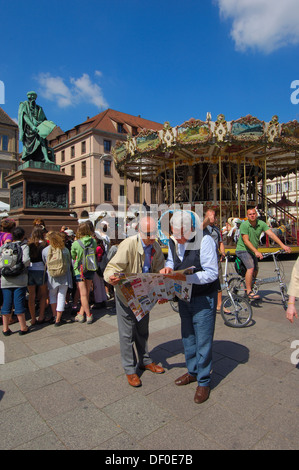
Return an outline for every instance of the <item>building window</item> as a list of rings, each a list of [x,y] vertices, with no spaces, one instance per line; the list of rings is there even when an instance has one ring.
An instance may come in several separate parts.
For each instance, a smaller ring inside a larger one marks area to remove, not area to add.
[[[62,150],[61,155],[61,162],[65,162],[65,150]]]
[[[117,132],[119,133],[123,133],[125,132],[124,127],[122,123],[117,123]]]
[[[132,135],[135,136],[138,134],[138,130],[136,126],[135,128],[133,125],[132,130]]]
[[[111,152],[111,141],[109,140],[104,140],[104,152]]]
[[[86,141],[83,141],[81,144],[81,154],[87,153],[86,152]]]
[[[8,176],[8,172],[2,172],[1,179],[1,186],[3,189],[7,189],[8,188],[8,184],[6,180],[5,179],[6,176]]]
[[[61,172],[65,174],[65,168],[63,168],[62,167]]]
[[[71,165],[71,176],[75,177],[75,165]]]
[[[82,184],[82,203],[85,203],[87,200],[87,187],[85,183],[83,186]]]
[[[124,185],[120,185],[120,189],[119,194],[121,196],[125,196],[125,192]]]
[[[112,162],[109,160],[104,160],[104,175],[107,176],[111,176],[111,166]]]
[[[72,146],[71,149],[71,158],[74,158],[75,156],[75,146]]]
[[[76,202],[76,189],[77,188],[73,187],[71,189],[71,199],[70,204],[75,204]]]
[[[112,201],[112,185],[110,184],[104,184],[104,200],[107,201]]]
[[[8,140],[9,140],[7,135],[0,135],[0,149],[4,151],[8,151]]]
[[[138,187],[134,187],[134,203],[140,203],[140,188]]]
[[[81,177],[86,177],[86,161],[85,161],[81,163]]]

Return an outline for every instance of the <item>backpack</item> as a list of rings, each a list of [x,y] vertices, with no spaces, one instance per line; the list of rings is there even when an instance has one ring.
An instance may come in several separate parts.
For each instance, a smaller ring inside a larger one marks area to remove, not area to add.
[[[54,277],[59,277],[64,275],[67,271],[67,263],[64,255],[61,249],[59,248],[53,248],[50,244],[47,259],[47,269],[50,276],[56,278]]]
[[[12,277],[17,276],[23,272],[25,268],[23,261],[23,251],[21,245],[21,243],[17,242],[6,242],[0,249],[0,263],[1,275],[8,277]]]
[[[89,246],[85,246],[81,240],[76,240],[83,249],[83,254],[78,264],[82,266],[83,273],[85,273],[88,271],[97,271],[98,265],[97,267],[97,262],[95,253],[95,249],[93,247],[92,239]]]
[[[246,268],[242,261],[241,260],[238,256],[236,256],[235,261],[235,269],[237,273],[238,274],[242,277],[245,277],[246,272]]]

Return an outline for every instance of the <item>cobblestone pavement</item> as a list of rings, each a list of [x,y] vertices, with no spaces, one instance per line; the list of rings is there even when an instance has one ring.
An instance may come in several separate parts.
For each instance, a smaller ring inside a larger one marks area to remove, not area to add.
[[[175,386],[174,380],[186,371],[180,333],[180,318],[167,304],[156,306],[151,313],[149,345],[153,359],[167,369],[163,375],[155,375],[148,371],[141,373],[142,387],[135,389],[129,386],[120,363],[118,333],[113,300],[109,302],[106,309],[94,310],[95,322],[91,325],[74,323],[70,315],[68,323],[58,328],[48,324],[37,326],[26,336],[13,335],[1,338],[5,347],[5,364],[0,365],[0,446],[1,450],[16,449],[91,449],[135,451],[142,450],[249,449],[299,449],[299,366],[291,362],[291,354],[299,360],[299,319],[292,325],[286,319],[275,283],[261,288],[262,303],[254,305],[253,325],[242,330],[226,327],[218,314],[214,342],[214,358],[211,395],[209,400],[201,405],[194,404],[195,383],[182,387]],[[270,276],[273,268],[272,262],[261,262],[261,276]],[[284,261],[287,283],[294,261]],[[18,323],[11,326],[13,333],[19,330]],[[297,339],[297,352],[292,347]]]

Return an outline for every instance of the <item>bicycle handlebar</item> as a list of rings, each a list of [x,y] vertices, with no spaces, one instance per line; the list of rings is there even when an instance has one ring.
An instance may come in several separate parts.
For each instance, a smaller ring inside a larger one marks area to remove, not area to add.
[[[286,251],[281,249],[275,252],[265,253],[263,253],[263,258],[267,258],[266,257],[275,255],[280,254],[286,253]]]

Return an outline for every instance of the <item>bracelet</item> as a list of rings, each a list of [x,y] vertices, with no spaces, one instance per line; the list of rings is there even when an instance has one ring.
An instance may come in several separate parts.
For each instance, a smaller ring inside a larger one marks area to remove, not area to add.
[[[288,305],[295,305],[295,303],[293,302],[288,302]]]

